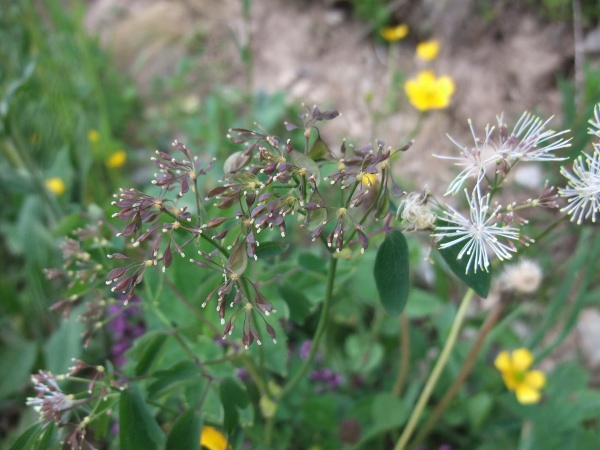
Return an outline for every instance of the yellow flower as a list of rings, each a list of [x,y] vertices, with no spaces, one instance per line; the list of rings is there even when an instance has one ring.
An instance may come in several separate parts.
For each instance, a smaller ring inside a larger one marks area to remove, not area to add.
[[[88,140],[92,143],[96,143],[99,141],[100,137],[100,135],[98,131],[94,129],[90,129],[88,133]]]
[[[448,76],[442,76],[437,78],[433,72],[429,71],[422,71],[414,78],[408,79],[405,84],[405,90],[410,102],[417,110],[424,111],[432,109],[442,109],[448,107],[452,94],[454,93],[455,87],[453,80]]]
[[[375,186],[378,182],[378,178],[376,174],[364,173],[360,172],[357,176],[357,180],[363,183],[363,185],[367,187],[368,188]]]
[[[387,27],[383,28],[380,32],[381,36],[388,42],[394,42],[402,39],[408,35],[409,29],[408,25],[404,24],[400,24],[394,27]]]
[[[126,160],[126,155],[125,151],[121,150],[119,150],[114,152],[106,159],[105,163],[108,169],[113,169],[117,168],[122,167]]]
[[[203,426],[201,435],[200,440],[200,445],[210,450],[226,450],[229,448],[226,437],[218,430],[216,428],[209,426]]]
[[[435,59],[438,55],[440,46],[438,40],[427,40],[429,41],[424,41],[418,44],[416,48],[416,53],[418,58],[425,61],[430,61]]]
[[[533,362],[533,356],[529,350],[522,348],[510,352],[504,351],[499,353],[494,362],[495,367],[500,371],[505,384],[510,391],[514,391],[520,404],[530,404],[539,402],[541,396],[540,391],[546,383],[546,378],[543,372],[536,370],[528,370]]]
[[[50,191],[57,196],[63,195],[66,189],[65,185],[62,179],[57,177],[54,177],[47,180],[46,180],[45,184],[48,190]]]

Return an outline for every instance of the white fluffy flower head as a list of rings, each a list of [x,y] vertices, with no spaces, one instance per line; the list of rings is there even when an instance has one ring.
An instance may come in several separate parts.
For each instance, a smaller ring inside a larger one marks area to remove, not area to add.
[[[479,186],[476,186],[471,195],[465,190],[470,209],[470,215],[468,219],[449,206],[450,212],[444,210],[444,219],[449,225],[437,227],[433,236],[438,239],[447,239],[438,248],[443,249],[456,245],[463,245],[457,257],[458,260],[467,255],[468,259],[466,267],[466,274],[472,269],[476,273],[478,269],[488,271],[490,263],[488,252],[492,252],[501,260],[510,259],[516,250],[511,241],[519,239],[519,233],[517,228],[501,225],[497,219],[497,214],[501,207],[490,210],[490,193],[482,197]]]

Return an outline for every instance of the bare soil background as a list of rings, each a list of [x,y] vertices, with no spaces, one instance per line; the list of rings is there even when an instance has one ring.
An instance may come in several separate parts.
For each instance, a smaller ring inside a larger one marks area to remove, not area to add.
[[[118,65],[134,77],[145,100],[152,102],[150,84],[155,77],[169,77],[183,58],[192,58],[197,82],[190,86],[190,93],[199,97],[218,85],[243,86],[250,81],[254,90],[286,91],[290,102],[314,104],[338,109],[343,115],[323,128],[324,135],[333,147],[345,136],[365,144],[376,137],[391,145],[402,145],[418,116],[405,102],[378,123],[376,136],[371,136],[372,116],[365,101],[366,95],[372,95],[374,108],[381,107],[392,90],[401,91],[403,86],[390,86],[390,60],[410,77],[423,67],[414,58],[414,46],[421,40],[437,38],[442,44],[441,54],[431,65],[435,72],[452,76],[457,86],[450,109],[429,113],[416,137],[414,146],[402,157],[400,170],[421,190],[426,182],[434,192],[441,192],[452,178],[448,165],[431,155],[454,151],[446,132],[468,144],[471,139],[466,121],[471,117],[479,130],[503,111],[511,124],[527,109],[547,116],[561,114],[561,99],[556,79],[573,75],[574,46],[571,22],[543,22],[540,16],[521,8],[491,9],[492,19],[485,18],[475,0],[425,0],[420,2],[394,1],[391,15],[412,27],[410,35],[393,48],[393,58],[388,55],[389,47],[372,36],[378,31],[353,17],[342,1],[253,0],[250,24],[243,19],[241,0],[92,0],[90,4],[86,23],[90,32],[99,34],[104,45],[113,55]],[[600,327],[600,313],[593,309],[583,313],[578,330],[555,356],[554,360],[569,359],[582,351],[590,368],[600,374],[600,357],[597,334]],[[253,59],[251,78],[247,76],[238,48],[247,42],[251,44]],[[558,116],[553,125],[560,128],[562,122]]]

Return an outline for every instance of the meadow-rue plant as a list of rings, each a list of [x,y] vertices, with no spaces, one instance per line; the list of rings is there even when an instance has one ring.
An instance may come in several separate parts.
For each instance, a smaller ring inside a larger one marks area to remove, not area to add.
[[[463,169],[451,183],[445,195],[456,194],[467,180],[474,178],[478,185],[484,178],[488,178],[488,183],[492,185],[499,185],[513,167],[521,161],[560,161],[566,158],[554,155],[554,151],[570,147],[570,140],[563,137],[569,130],[557,132],[546,127],[552,118],[545,120],[529,113],[524,113],[510,132],[502,114],[497,117],[497,126],[486,125],[484,138],[480,138],[474,128],[472,121],[468,121],[474,144],[473,148],[461,144],[451,137],[447,136],[460,150],[459,156],[433,155],[439,158],[455,161],[455,165]]]
[[[499,205],[492,209],[490,207],[490,192],[482,196],[480,188],[478,184],[471,193],[465,190],[466,197],[468,202],[470,214],[468,219],[448,205],[449,211],[443,211],[443,219],[448,223],[437,227],[433,236],[438,240],[445,238],[445,242],[438,246],[441,250],[458,244],[461,248],[456,259],[461,259],[465,256],[469,259],[466,265],[465,272],[481,270],[488,270],[490,263],[488,254],[491,250],[500,260],[511,259],[513,253],[517,251],[512,241],[519,241],[520,237],[518,229],[507,225],[501,218],[499,211],[503,208]]]
[[[416,54],[417,58],[423,61],[431,61],[437,58],[440,49],[440,45],[438,40],[433,39],[425,41],[419,43],[416,48]]]
[[[519,403],[526,404],[530,404],[539,402],[541,395],[541,390],[546,383],[546,376],[542,371],[536,370],[530,370],[534,360],[533,356],[529,350],[524,348],[520,348],[510,352],[506,351],[500,352],[494,361],[495,367],[499,370],[506,385],[509,390],[514,392]]]
[[[119,439],[153,449],[182,436],[200,436],[203,447],[220,450],[235,442],[271,446],[284,435],[279,428],[295,408],[323,408],[305,395],[329,398],[368,383],[379,386],[376,369],[385,350],[373,328],[363,342],[343,329],[345,358],[328,360],[325,343],[335,320],[355,321],[354,291],[375,285],[383,309],[374,311],[373,327],[381,327],[388,315],[399,316],[402,362],[389,399],[381,400],[401,418],[383,431],[373,428],[372,436],[403,427],[394,449],[399,450],[420,443],[465,382],[489,333],[509,302],[497,301],[481,328],[460,372],[413,442],[412,437],[456,343],[474,295],[486,297],[497,265],[519,254],[519,263],[506,268],[497,278],[504,292],[531,294],[538,290],[543,275],[540,267],[520,255],[532,242],[523,211],[536,207],[558,210],[556,190],[546,184],[526,199],[508,189],[508,174],[516,164],[563,160],[558,151],[571,145],[565,133],[548,129],[548,122],[526,112],[511,130],[500,115],[496,127],[487,126],[481,139],[469,121],[474,146],[466,147],[451,138],[461,155],[441,157],[458,165],[461,171],[442,194],[465,193],[465,197],[445,197],[449,201],[466,200],[465,213],[459,204],[446,205],[429,188],[409,193],[403,189],[393,164],[413,143],[389,147],[381,140],[362,146],[343,143],[335,150],[322,139],[319,127],[340,115],[336,110],[321,111],[316,105],[299,115],[299,123],[286,122],[287,136],[280,137],[255,124],[254,129],[232,128],[226,138],[236,149],[220,162],[211,155],[198,155],[176,140],[171,151],[159,150],[150,160],[157,169],[147,187],[121,189],[114,197],[112,215],[78,230],[63,245],[64,267],[47,271],[48,277],[69,279],[69,292],[54,308],[69,313],[85,300],[85,346],[104,330],[109,334],[111,365],[90,365],[78,360],[65,377],[75,383],[86,383],[85,391],[61,390],[56,377],[42,372],[37,380],[38,397],[29,401],[76,446],[87,441],[86,430],[118,408]],[[420,234],[440,251],[428,258],[440,274],[447,268],[468,286],[459,305],[451,325],[437,332],[444,343],[408,418],[402,394],[411,357],[411,323],[405,309],[409,296],[411,253],[406,236]],[[507,386],[521,403],[536,403],[546,376],[530,369],[534,359],[526,349],[500,353],[494,362]],[[595,214],[598,205],[587,199],[585,217]],[[146,433],[135,428],[139,417],[154,431]],[[289,447],[306,444],[290,434]]]
[[[425,111],[448,108],[450,100],[455,90],[455,84],[451,77],[447,76],[443,76],[437,77],[432,71],[426,70],[418,73],[416,77],[408,79],[405,84],[404,88],[410,102],[418,111]]]
[[[583,221],[591,218],[592,222],[596,222],[596,215],[600,210],[600,143],[594,141],[592,155],[584,152],[576,158],[573,163],[572,172],[565,167],[561,167],[560,172],[567,180],[567,186],[559,189],[558,194],[567,199],[568,205],[560,210],[571,216],[571,220],[580,225]],[[596,105],[594,112],[594,119],[589,121],[591,126],[587,133],[600,138],[600,105]]]

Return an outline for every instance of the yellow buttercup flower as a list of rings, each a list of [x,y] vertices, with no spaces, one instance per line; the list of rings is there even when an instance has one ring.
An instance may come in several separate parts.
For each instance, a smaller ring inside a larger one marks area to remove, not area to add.
[[[48,190],[50,191],[57,196],[63,195],[66,189],[65,184],[62,179],[57,177],[54,177],[47,180],[46,180],[45,184]]]
[[[229,448],[226,437],[218,430],[216,428],[209,426],[203,426],[200,438],[200,445],[205,448],[209,450],[228,450]]]
[[[96,143],[99,141],[100,137],[100,135],[98,131],[94,129],[90,129],[88,133],[88,140],[92,143]]]
[[[404,87],[410,102],[418,111],[426,111],[432,109],[442,109],[449,106],[451,96],[453,95],[455,89],[455,85],[452,79],[448,76],[436,77],[434,73],[430,71],[422,71],[416,77],[407,80]]]
[[[540,391],[546,383],[546,378],[543,372],[536,370],[529,370],[533,362],[533,356],[529,350],[521,348],[511,352],[503,351],[499,353],[494,362],[495,367],[500,371],[505,384],[509,390],[515,392],[518,401],[522,404],[530,404],[539,402],[541,396]]]
[[[124,165],[127,157],[126,152],[122,150],[119,150],[114,152],[106,159],[105,163],[107,168],[112,169],[118,168]]]
[[[438,55],[440,47],[439,41],[435,40],[427,40],[429,41],[424,41],[418,44],[416,48],[416,54],[419,59],[426,61],[430,61],[435,59]]]
[[[380,32],[381,36],[388,42],[394,42],[402,39],[408,35],[409,29],[408,25],[404,24],[400,24],[393,27],[387,27],[383,28]]]

